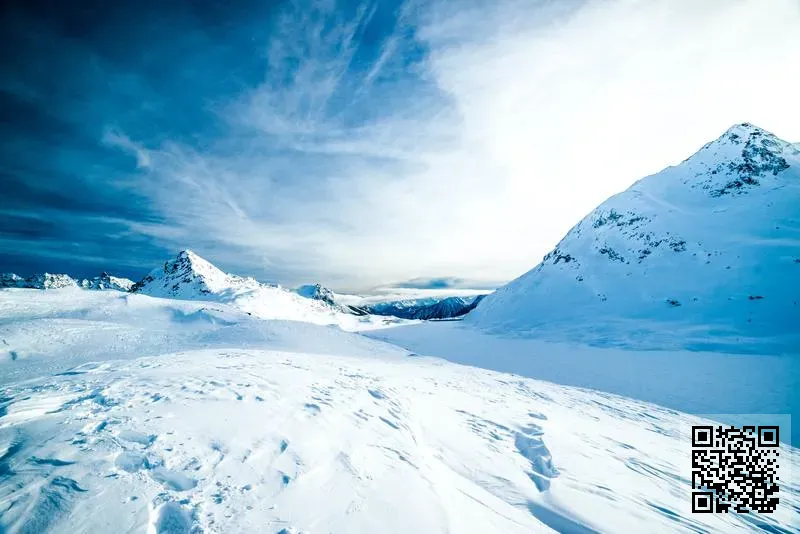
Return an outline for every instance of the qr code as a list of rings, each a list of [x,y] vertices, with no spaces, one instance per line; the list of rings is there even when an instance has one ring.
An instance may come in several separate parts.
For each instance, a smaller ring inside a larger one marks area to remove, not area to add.
[[[723,426],[692,426],[692,513],[728,513],[732,506],[737,513],[747,513],[751,512],[770,513],[774,512],[779,503],[779,479],[778,475],[779,445],[779,426],[744,426],[740,428]]]

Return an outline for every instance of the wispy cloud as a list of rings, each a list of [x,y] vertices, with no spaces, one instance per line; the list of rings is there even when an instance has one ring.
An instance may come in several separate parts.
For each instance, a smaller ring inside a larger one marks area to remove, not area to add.
[[[391,24],[366,48],[374,20],[387,15],[373,2],[348,11],[332,1],[290,2],[264,35],[264,80],[214,107],[225,128],[212,142],[174,141],[147,146],[117,130],[106,141],[133,152],[146,173],[137,185],[163,217],[163,223],[138,223],[135,229],[166,244],[206,250],[236,265],[292,283],[315,279],[344,288],[362,288],[417,278],[455,277],[476,280],[507,280],[532,267],[578,219],[600,202],[644,176],[679,161],[734,122],[751,121],[782,136],[800,138],[800,112],[791,104],[800,92],[795,66],[800,43],[800,8],[794,0],[612,0],[575,3],[501,1],[496,3],[410,2],[391,11]]]
[[[134,156],[136,160],[136,168],[145,169],[150,166],[151,160],[148,151],[138,144],[133,142],[128,136],[116,129],[108,128],[103,135],[102,142],[109,146],[117,148]]]

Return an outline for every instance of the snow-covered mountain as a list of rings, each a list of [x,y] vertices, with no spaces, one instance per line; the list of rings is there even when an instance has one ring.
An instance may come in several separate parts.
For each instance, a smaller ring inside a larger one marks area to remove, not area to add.
[[[484,295],[450,296],[445,295],[429,296],[417,298],[402,298],[398,300],[378,300],[370,303],[370,297],[350,295],[340,295],[329,289],[319,284],[310,284],[297,287],[294,291],[304,297],[324,302],[345,313],[359,316],[363,316],[368,314],[414,320],[424,320],[453,318],[462,316],[474,308]]]
[[[800,149],[751,124],[736,125],[683,162],[639,181],[627,190],[608,199],[577,224],[537,267],[490,295],[466,319],[471,323],[492,329],[576,332],[565,325],[572,325],[583,335],[610,338],[626,336],[650,323],[682,325],[698,339],[713,333],[727,335],[745,345],[748,339],[797,334],[800,319],[800,167]]]
[[[199,299],[204,300],[230,294],[236,291],[258,289],[262,284],[251,278],[245,278],[225,273],[209,262],[188,249],[180,252],[175,259],[166,261],[162,267],[155,268],[141,280],[132,285],[130,291],[156,297],[186,299]]]
[[[53,274],[47,273],[39,274],[26,278],[21,277],[13,273],[0,274],[0,288],[16,288],[39,289],[55,289],[73,287],[78,287],[78,282],[66,274]]]
[[[465,315],[475,308],[486,295],[474,295],[470,296],[426,297],[427,298],[382,302],[365,307],[368,312],[373,314],[399,317],[407,319],[424,320],[456,318]]]
[[[56,289],[76,287],[93,290],[106,290],[129,291],[133,284],[132,280],[112,276],[104,271],[100,276],[89,279],[76,280],[65,274],[54,274],[46,273],[24,278],[12,273],[0,274],[0,288],[50,289]]]
[[[156,297],[189,300],[211,301],[228,303],[256,317],[264,319],[282,319],[308,322],[318,324],[334,324],[351,331],[367,327],[376,321],[383,323],[384,319],[377,319],[352,312],[335,303],[331,304],[325,298],[325,292],[323,287],[309,296],[304,296],[280,286],[261,283],[252,278],[247,278],[225,273],[208,261],[189,250],[183,250],[174,259],[166,261],[164,265],[153,270],[141,280],[132,286],[130,292]]]
[[[336,298],[336,294],[330,289],[320,284],[307,284],[296,288],[295,292],[299,295],[306,298],[323,302],[334,308],[346,313],[358,316],[368,315],[369,311],[361,307],[353,305],[349,305],[341,302]]]
[[[89,279],[83,279],[78,284],[82,289],[103,290],[112,290],[128,292],[134,284],[130,279],[112,276],[105,272],[103,272],[100,276]]]

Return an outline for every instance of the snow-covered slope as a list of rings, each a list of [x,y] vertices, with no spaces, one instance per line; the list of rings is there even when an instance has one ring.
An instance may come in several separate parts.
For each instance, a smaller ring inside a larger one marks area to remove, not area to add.
[[[13,273],[9,273],[0,275],[0,288],[18,288],[41,289],[55,289],[73,287],[77,287],[77,282],[72,278],[65,274],[54,274],[46,273],[34,275],[27,278],[23,278]]]
[[[100,276],[89,279],[83,279],[77,284],[84,289],[101,290],[129,291],[132,287],[134,283],[130,279],[112,276],[105,272],[103,272]]]
[[[701,349],[704,336],[726,337],[746,350],[749,340],[769,337],[783,339],[780,350],[799,349],[800,296],[800,149],[753,125],[739,124],[680,164],[637,182],[629,189],[607,200],[576,225],[536,268],[488,296],[465,320],[495,330],[528,330],[560,332],[566,337],[623,338],[652,324],[669,325],[675,338],[685,338]]]
[[[226,304],[152,298],[115,292],[11,290],[0,291],[0,336],[9,352],[0,358],[0,377],[5,383],[0,409],[0,532],[153,532],[157,534],[199,532],[461,533],[610,532],[748,532],[758,528],[775,532],[795,531],[800,497],[796,483],[782,474],[781,504],[775,514],[691,514],[689,464],[690,425],[702,423],[697,418],[621,397],[421,358],[360,336],[310,324],[257,320]],[[780,455],[782,469],[799,468],[798,450],[783,446]]]

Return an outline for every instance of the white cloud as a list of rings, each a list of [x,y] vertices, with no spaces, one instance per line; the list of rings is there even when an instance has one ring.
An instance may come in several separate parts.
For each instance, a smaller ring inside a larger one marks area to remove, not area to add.
[[[131,140],[127,135],[116,129],[109,128],[104,131],[102,140],[106,145],[118,148],[133,155],[136,158],[137,168],[144,169],[148,168],[151,163],[150,156],[148,152],[145,148]]]
[[[451,276],[488,280],[509,279],[533,267],[573,224],[604,199],[668,165],[679,162],[734,123],[749,121],[791,140],[800,139],[800,76],[796,68],[800,51],[800,5],[794,0],[599,0],[568,7],[564,2],[498,2],[490,9],[467,8],[463,2],[410,5],[376,57],[347,101],[338,100],[362,32],[375,10],[366,6],[344,22],[328,2],[283,19],[268,54],[272,68],[264,84],[223,110],[242,135],[205,154],[169,144],[151,152],[153,181],[145,188],[170,222],[169,240],[202,249],[204,245],[234,255],[243,266],[279,273],[290,283],[316,279],[344,288],[361,288],[417,277]],[[421,62],[406,68],[409,79],[375,85],[378,74],[389,68],[393,74],[408,42],[399,39],[414,35],[430,52]],[[347,111],[363,117],[357,126],[340,118]],[[298,70],[280,70],[285,61],[300,61]]]

